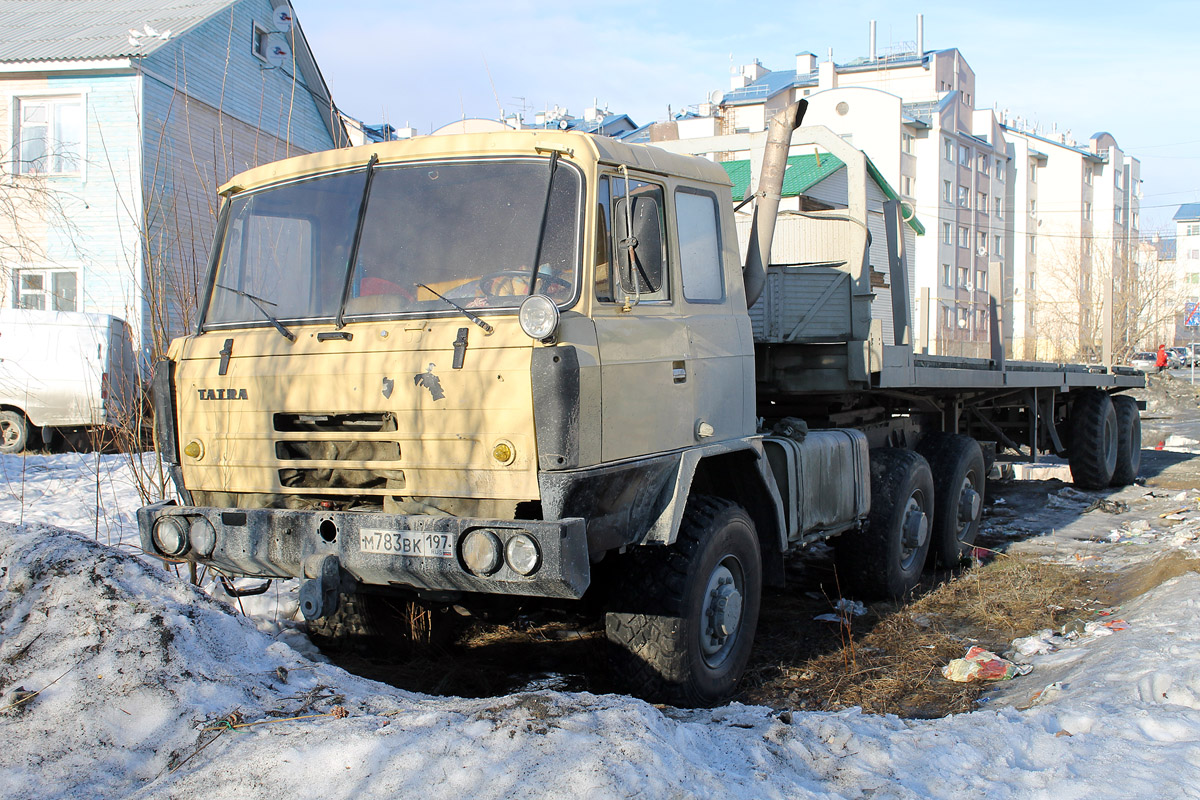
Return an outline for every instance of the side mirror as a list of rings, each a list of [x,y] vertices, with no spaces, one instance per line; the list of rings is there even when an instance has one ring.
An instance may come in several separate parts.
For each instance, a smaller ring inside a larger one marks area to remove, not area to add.
[[[662,232],[660,207],[657,197],[648,194],[633,197],[631,210],[632,224],[632,241],[626,229],[625,198],[619,198],[614,201],[613,220],[617,243],[616,258],[622,288],[629,294],[655,293],[662,287]],[[630,263],[631,250],[633,259]]]

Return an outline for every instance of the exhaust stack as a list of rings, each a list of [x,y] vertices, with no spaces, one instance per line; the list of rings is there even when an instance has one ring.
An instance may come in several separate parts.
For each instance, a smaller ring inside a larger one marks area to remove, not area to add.
[[[743,271],[747,308],[752,307],[761,294],[766,282],[766,268],[769,262],[774,230],[792,133],[800,125],[809,102],[801,99],[778,111],[770,120],[753,217],[746,261]]]

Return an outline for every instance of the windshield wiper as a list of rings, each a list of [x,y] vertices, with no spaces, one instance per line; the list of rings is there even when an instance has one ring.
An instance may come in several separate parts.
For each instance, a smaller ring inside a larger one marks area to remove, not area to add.
[[[344,310],[350,294],[358,254],[360,247],[370,193],[374,175],[374,169],[379,159],[377,153],[373,153],[367,164],[363,190],[358,211],[354,236],[348,258],[347,272],[345,277],[341,299],[335,322],[335,330],[339,330],[344,327]]]
[[[490,334],[494,331],[493,327],[478,316],[467,309],[461,306],[423,283],[417,283],[416,285],[427,290],[433,294],[458,310],[470,319],[475,324],[484,330],[486,334]]]
[[[245,298],[249,300],[272,324],[281,334],[290,341],[294,342],[296,338],[294,334],[289,330],[273,315],[268,311],[264,304],[273,306],[277,306],[277,304],[235,288],[218,283],[214,283],[215,286]]]
[[[551,152],[548,178],[543,210],[540,222],[538,236],[533,260],[532,273],[530,278],[529,295],[533,294],[535,290],[540,268],[540,260],[546,233],[546,228],[553,192],[553,183],[558,164],[558,150]]]

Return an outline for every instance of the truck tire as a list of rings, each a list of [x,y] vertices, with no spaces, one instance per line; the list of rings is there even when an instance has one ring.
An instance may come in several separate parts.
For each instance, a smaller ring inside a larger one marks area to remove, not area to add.
[[[25,450],[29,444],[30,430],[28,421],[21,412],[10,410],[0,411],[0,454],[16,454]]]
[[[1074,483],[1082,489],[1106,489],[1113,480],[1118,458],[1118,423],[1112,400],[1108,394],[1099,389],[1081,390],[1070,410],[1070,445],[1068,459]]]
[[[753,521],[741,506],[721,498],[697,496],[689,500],[676,543],[669,548],[643,548],[630,554],[627,576],[616,585],[606,618],[606,630],[615,679],[633,694],[653,702],[663,702],[683,707],[704,706],[720,703],[733,693],[749,658],[759,613],[762,568],[759,544]]]
[[[927,558],[933,526],[935,493],[932,472],[926,459],[912,450],[897,448],[882,448],[870,451],[871,505],[866,528],[858,532],[842,534],[834,540],[839,583],[844,594],[854,594],[867,599],[902,599],[918,585]]]
[[[979,531],[986,487],[986,476],[982,451],[977,441],[966,435],[937,432],[927,435],[920,443],[917,450],[929,463],[934,482],[934,511],[929,553],[930,560],[938,566],[949,568],[959,564],[973,544]]]
[[[1140,470],[1141,452],[1141,434],[1140,415],[1136,400],[1126,395],[1116,395],[1111,397],[1117,421],[1117,454],[1116,465],[1110,486],[1124,486],[1133,484]]]

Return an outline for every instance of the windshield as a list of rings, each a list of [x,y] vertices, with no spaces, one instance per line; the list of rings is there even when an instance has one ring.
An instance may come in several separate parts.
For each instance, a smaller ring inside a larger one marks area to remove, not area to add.
[[[455,313],[438,294],[471,309],[515,308],[531,293],[544,293],[563,306],[575,298],[579,258],[581,183],[577,169],[561,163],[552,175],[547,160],[502,160],[377,167],[373,175],[344,312],[345,319],[403,313]],[[231,198],[205,325],[264,324],[264,309],[278,320],[328,319],[338,315],[368,173],[359,169]],[[532,268],[541,240],[538,268]]]

